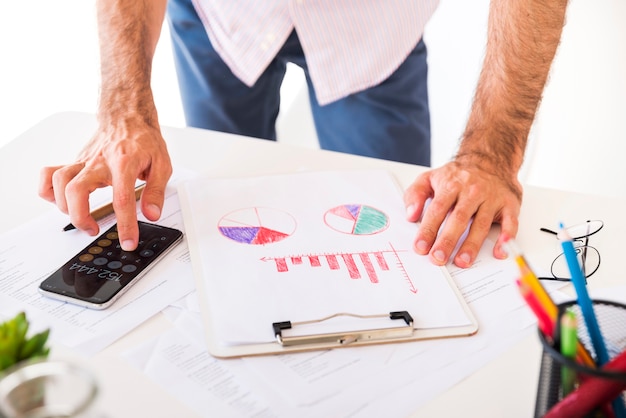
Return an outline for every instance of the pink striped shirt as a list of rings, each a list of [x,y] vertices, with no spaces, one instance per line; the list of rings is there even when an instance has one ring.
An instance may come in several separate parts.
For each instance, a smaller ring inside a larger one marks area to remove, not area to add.
[[[234,74],[247,85],[252,86],[274,58],[295,27],[303,49],[318,102],[324,105],[382,82],[398,68],[422,37],[425,24],[436,8],[439,0],[192,0],[214,47]]]

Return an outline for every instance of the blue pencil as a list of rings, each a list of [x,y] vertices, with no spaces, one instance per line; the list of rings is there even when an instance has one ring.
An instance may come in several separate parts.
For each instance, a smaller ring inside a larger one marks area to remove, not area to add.
[[[559,236],[577,296],[577,302],[579,306],[589,334],[590,339],[597,357],[597,362],[598,366],[602,366],[609,361],[608,352],[597,321],[593,308],[593,304],[588,293],[585,280],[581,270],[571,236],[567,232],[561,222]],[[611,403],[617,418],[626,418],[626,408],[620,396]]]
[[[572,239],[561,223],[560,228],[560,233],[561,245],[567,261],[567,266],[572,276],[572,282],[578,298],[578,304],[589,333],[594,350],[598,359],[598,366],[604,365],[609,359],[609,355],[606,348],[593,308],[593,304],[589,295],[585,282],[585,278],[580,267]]]
[[[608,354],[604,340],[601,334],[593,308],[592,302],[589,296],[583,275],[579,264],[574,246],[571,238],[561,222],[560,227],[560,235],[561,243],[571,276],[572,282],[576,292],[578,302],[593,346],[596,353],[598,366],[602,366],[609,360]]]

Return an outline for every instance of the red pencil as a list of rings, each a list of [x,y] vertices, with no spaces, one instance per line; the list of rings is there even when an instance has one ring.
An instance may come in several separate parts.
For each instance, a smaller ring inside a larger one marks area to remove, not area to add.
[[[550,410],[543,418],[580,417],[587,416],[588,413],[614,400],[622,402],[621,394],[626,388],[626,381],[621,380],[589,376],[572,392]],[[626,350],[608,362],[602,369],[621,372],[626,372]]]
[[[540,329],[544,334],[551,337],[555,329],[558,312],[558,308],[538,279],[536,275],[529,266],[515,241],[511,238],[504,240],[508,250],[514,257],[522,276],[517,282],[520,287],[520,292],[523,292],[519,283],[523,283],[525,289],[523,293],[530,293],[535,295],[529,299],[525,297],[526,302],[533,310],[538,319]],[[577,345],[577,361],[591,367],[595,366],[595,362],[583,344],[579,341]],[[539,308],[533,309],[532,307],[538,304]]]
[[[555,325],[553,320],[552,320],[528,285],[517,278],[516,282],[519,288],[520,293],[537,318],[539,328],[546,337],[553,338],[554,329]]]

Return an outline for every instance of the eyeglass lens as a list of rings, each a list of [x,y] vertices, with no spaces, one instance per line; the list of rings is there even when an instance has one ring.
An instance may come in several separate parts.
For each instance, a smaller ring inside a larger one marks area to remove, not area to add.
[[[576,250],[578,262],[583,268],[585,277],[589,277],[597,271],[600,265],[600,254],[594,247],[588,246],[578,246]],[[571,279],[571,275],[569,269],[566,259],[562,252],[553,262],[551,267],[551,271],[554,277],[561,280],[567,280]]]
[[[591,220],[586,222],[568,227],[566,229],[569,235],[574,239],[579,239],[590,236],[601,230],[603,226],[603,222],[599,220]]]

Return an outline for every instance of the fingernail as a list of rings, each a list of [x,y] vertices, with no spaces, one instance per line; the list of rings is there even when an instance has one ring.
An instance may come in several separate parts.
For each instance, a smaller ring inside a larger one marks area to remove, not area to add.
[[[148,209],[151,213],[151,214],[157,218],[160,217],[161,213],[161,211],[160,207],[155,204],[150,204],[149,206],[148,204]]]
[[[414,204],[410,204],[406,209],[406,214],[407,218],[411,218],[414,214],[416,210],[416,205]]]
[[[443,251],[441,250],[437,250],[433,252],[433,257],[436,261],[441,263],[445,262],[445,255]]]
[[[500,259],[504,259],[508,258],[508,253],[504,247],[505,246],[499,245],[498,245],[495,250],[496,257]]]
[[[428,248],[428,245],[426,241],[422,240],[421,240],[417,242],[416,247],[419,253],[423,253],[427,252]]]
[[[132,251],[135,249],[134,242],[131,240],[125,240],[121,242],[121,246],[124,251]]]
[[[471,258],[469,254],[467,253],[463,253],[457,256],[458,261],[459,259],[464,265],[468,266],[471,262]]]

